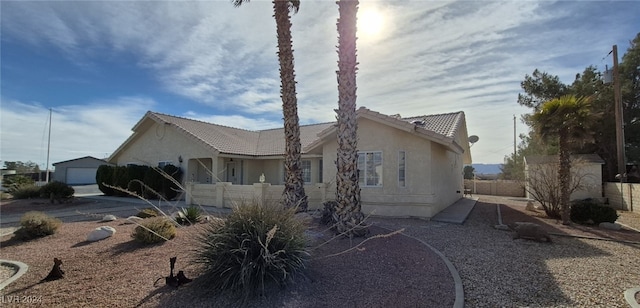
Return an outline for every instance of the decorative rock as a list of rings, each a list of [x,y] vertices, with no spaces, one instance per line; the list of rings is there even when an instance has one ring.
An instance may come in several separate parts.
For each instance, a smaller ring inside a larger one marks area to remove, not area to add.
[[[143,218],[136,216],[129,216],[125,221],[123,224],[133,224],[135,223],[143,220]]]
[[[87,237],[87,241],[93,242],[107,238],[115,234],[116,230],[112,227],[108,226],[101,226],[91,231]]]
[[[529,211],[535,211],[536,209],[534,205],[533,201],[529,200],[527,203],[526,207],[525,209]]]
[[[599,227],[602,228],[612,230],[619,230],[623,227],[620,224],[616,223],[603,222],[599,224]]]
[[[113,221],[117,220],[116,216],[110,214],[103,216],[103,217],[101,221],[102,222],[106,222]]]

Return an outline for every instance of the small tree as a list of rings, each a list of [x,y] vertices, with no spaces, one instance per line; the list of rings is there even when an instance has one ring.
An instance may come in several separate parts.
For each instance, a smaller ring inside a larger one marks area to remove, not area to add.
[[[464,179],[473,179],[475,171],[475,168],[472,166],[465,166],[463,170],[464,172]]]
[[[527,178],[524,186],[530,197],[540,203],[548,217],[558,219],[562,219],[562,205],[561,198],[562,194],[560,182],[558,177],[558,173],[560,168],[559,162],[555,161],[551,163],[543,164],[529,165],[527,171]],[[584,162],[575,159],[572,163],[570,181],[568,189],[568,196],[579,190],[588,188],[585,183],[586,178],[595,178],[595,175],[582,172],[580,166],[584,165]]]

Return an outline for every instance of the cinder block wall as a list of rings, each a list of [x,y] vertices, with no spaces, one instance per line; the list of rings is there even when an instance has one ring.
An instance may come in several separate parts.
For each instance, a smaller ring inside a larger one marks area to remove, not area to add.
[[[524,197],[525,193],[524,187],[520,183],[515,181],[501,180],[475,180],[475,187],[473,180],[465,180],[464,182],[465,188],[470,189],[476,194],[493,195],[501,196]]]

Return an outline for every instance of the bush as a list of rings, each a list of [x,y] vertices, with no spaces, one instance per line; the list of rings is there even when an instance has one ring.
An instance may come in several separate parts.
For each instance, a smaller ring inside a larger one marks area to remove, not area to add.
[[[98,185],[99,190],[107,196],[111,196],[115,194],[114,190],[106,185],[113,185],[113,175],[115,167],[107,165],[102,165],[98,167],[96,174],[96,181]]]
[[[137,241],[146,244],[150,244],[162,242],[173,239],[176,234],[176,230],[175,225],[171,221],[164,217],[152,217],[143,220],[139,223],[140,225],[135,228],[132,237]]]
[[[148,166],[135,165],[127,166],[127,177],[129,181],[128,183],[127,190],[135,193],[140,196],[144,196],[144,191],[145,189],[143,183],[145,174],[149,168]]]
[[[152,208],[147,208],[142,210],[135,216],[142,218],[148,218],[155,217],[159,216],[160,213],[156,210]]]
[[[179,167],[172,165],[166,165],[163,169],[164,173],[165,173],[173,178],[169,179],[163,176],[162,185],[162,192],[164,196],[167,200],[173,200],[178,195],[178,191],[181,189],[173,180],[179,183],[181,182],[183,172]]]
[[[200,248],[195,251],[194,262],[202,265],[204,270],[201,277],[205,283],[214,289],[239,291],[246,298],[258,292],[264,293],[265,282],[273,282],[282,285],[293,278],[295,274],[302,270],[308,255],[304,233],[305,228],[302,222],[295,218],[295,209],[286,209],[281,206],[264,206],[257,204],[244,204],[236,207],[222,224],[209,224],[201,235],[197,238]]]
[[[34,186],[35,182],[32,178],[21,175],[15,175],[13,176],[5,176],[3,179],[3,186],[7,188],[7,192],[11,194],[16,190],[20,189],[21,187],[28,186]]]
[[[40,196],[46,198],[50,198],[52,202],[55,198],[56,200],[67,199],[73,197],[75,190],[70,186],[64,183],[58,181],[54,181],[46,184],[40,190]]]
[[[41,188],[34,185],[24,185],[14,189],[11,193],[14,199],[25,199],[36,198],[40,197],[40,192]]]
[[[576,201],[571,206],[571,212],[570,214],[571,220],[577,223],[587,224],[588,223],[599,224],[602,222],[609,222],[613,223],[617,220],[618,216],[614,208],[605,206],[596,200],[592,199],[586,199],[584,200]]]
[[[194,224],[200,221],[202,217],[202,212],[200,208],[196,206],[190,206],[186,208],[181,208],[181,210],[177,212],[176,220],[179,224],[184,225],[189,225]]]
[[[49,216],[42,212],[34,211],[29,211],[22,216],[20,220],[21,228],[14,233],[17,238],[23,240],[29,240],[54,234],[61,224],[60,220],[53,217]]]

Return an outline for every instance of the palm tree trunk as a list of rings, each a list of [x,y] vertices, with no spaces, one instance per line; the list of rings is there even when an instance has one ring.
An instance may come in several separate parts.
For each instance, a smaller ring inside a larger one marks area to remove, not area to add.
[[[558,178],[560,186],[560,191],[561,195],[560,197],[561,213],[562,223],[566,225],[570,224],[570,195],[569,188],[571,179],[570,168],[570,154],[568,150],[568,131],[565,129],[561,129],[559,133],[559,165]]]
[[[339,97],[337,115],[338,128],[337,133],[338,146],[336,163],[337,167],[336,182],[336,216],[338,232],[346,232],[350,235],[362,235],[366,234],[366,229],[360,226],[364,218],[361,212],[361,205],[358,169],[357,165],[358,157],[357,151],[356,86],[357,57],[356,42],[356,23],[359,1],[342,0],[337,2],[339,7],[339,17],[337,25],[339,37],[338,52],[339,57],[337,74]]]
[[[285,169],[286,177],[284,193],[284,201],[286,207],[299,207],[300,210],[306,210],[308,205],[307,198],[304,189],[304,185],[300,163],[301,159],[301,150],[299,120],[297,110],[296,86],[291,33],[291,23],[289,13],[289,1],[274,0],[274,16],[276,20],[278,47],[278,55],[280,67],[281,89],[281,96],[283,104],[284,130],[286,144],[285,153]]]

